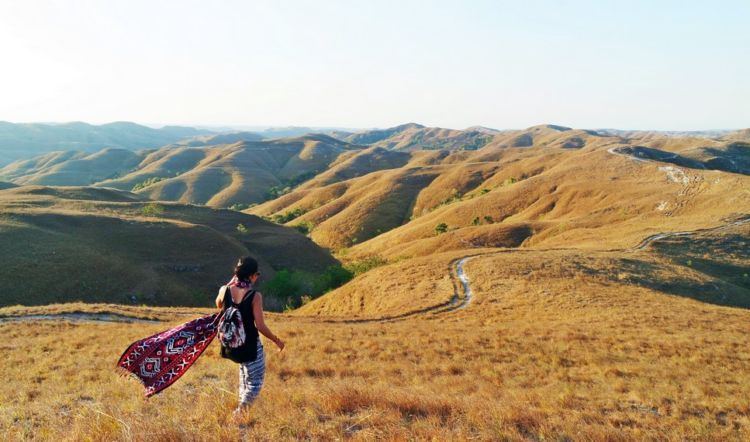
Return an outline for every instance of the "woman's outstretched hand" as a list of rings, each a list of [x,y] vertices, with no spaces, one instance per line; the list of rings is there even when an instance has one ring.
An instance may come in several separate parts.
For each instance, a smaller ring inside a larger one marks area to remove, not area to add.
[[[279,353],[280,352],[285,348],[285,344],[281,339],[277,337],[275,341],[274,341],[278,348]]]

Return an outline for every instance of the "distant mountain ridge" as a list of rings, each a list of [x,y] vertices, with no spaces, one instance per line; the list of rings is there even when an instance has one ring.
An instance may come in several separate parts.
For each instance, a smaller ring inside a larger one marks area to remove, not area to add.
[[[236,132],[195,136],[155,149],[106,148],[93,153],[77,151],[52,152],[0,167],[0,180],[17,185],[90,185],[132,191],[152,199],[239,209],[261,204],[254,213],[286,220],[296,219],[318,226],[315,234],[323,244],[339,246],[362,240],[402,224],[405,220],[469,190],[480,180],[486,180],[499,171],[498,161],[512,154],[522,159],[529,155],[557,155],[559,150],[582,150],[607,143],[622,154],[672,163],[676,165],[746,174],[750,169],[747,144],[750,138],[749,130],[730,132],[719,138],[665,136],[655,132],[636,132],[619,135],[549,124],[533,126],[522,130],[495,130],[476,126],[463,130],[427,127],[414,122],[389,128],[349,133],[312,133],[297,137],[268,139],[255,132]],[[378,204],[395,203],[392,209],[401,214],[367,221],[378,214]],[[342,204],[360,206],[354,214],[344,210]],[[361,219],[368,227],[349,224],[354,219]],[[338,220],[349,230],[344,234]],[[537,174],[534,169],[519,174]]]
[[[176,142],[185,138],[201,135],[210,135],[210,131],[180,126],[167,126],[157,129],[130,122],[116,122],[99,125],[93,125],[81,122],[74,122],[58,124],[34,123],[13,123],[0,121],[0,167],[15,160],[54,151],[67,150],[94,151],[109,147],[133,150],[158,147]]]
[[[244,206],[265,201],[284,192],[287,187],[297,185],[327,170],[341,155],[364,148],[321,134],[309,134],[302,137],[284,138],[269,140],[257,140],[257,134],[244,132],[191,138],[182,144],[172,144],[156,149],[143,149],[135,151],[118,148],[107,148],[93,153],[78,151],[49,152],[29,159],[16,161],[0,169],[0,179],[19,185],[85,186],[92,185],[136,192],[158,199],[219,207]]]

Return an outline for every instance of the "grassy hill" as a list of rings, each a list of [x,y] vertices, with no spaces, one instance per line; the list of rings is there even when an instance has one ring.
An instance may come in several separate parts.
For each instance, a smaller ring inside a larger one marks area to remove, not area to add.
[[[11,438],[118,440],[191,439],[334,440],[749,440],[750,426],[747,327],[750,316],[750,189],[744,133],[710,135],[591,131],[547,125],[516,131],[471,130],[493,137],[480,149],[417,150],[383,147],[376,143],[420,127],[402,128],[360,148],[319,135],[295,139],[235,143],[207,148],[174,147],[147,152],[136,172],[110,180],[111,187],[16,187],[0,191],[0,240],[4,246],[0,274],[0,293],[8,303],[37,304],[68,301],[103,302],[0,307],[0,331],[8,336],[0,376],[9,381],[0,387],[0,425]],[[300,272],[319,274],[336,261],[320,246],[330,247],[357,277],[289,313],[267,315],[271,328],[288,343],[283,354],[267,350],[267,382],[261,397],[239,428],[224,419],[236,404],[236,368],[210,349],[179,382],[145,403],[135,382],[104,375],[120,352],[133,341],[213,310],[127,306],[135,294],[137,304],[207,306],[239,253],[259,256],[268,294],[290,290]],[[277,183],[269,200],[242,212],[146,200],[146,196],[226,204],[268,182]],[[80,321],[81,314],[114,315],[165,322],[113,323]],[[41,324],[31,315],[51,315],[61,320]],[[290,226],[310,231],[310,241]],[[243,188],[245,182],[261,175],[265,178]],[[262,215],[285,226],[270,223],[251,214]],[[126,190],[151,179],[135,193]]]
[[[36,305],[54,302],[105,302],[130,304],[207,306],[212,304],[217,288],[228,280],[238,257],[250,254],[257,257],[266,282],[272,281],[277,270],[319,273],[337,262],[329,254],[293,229],[282,227],[253,216],[233,211],[173,203],[154,203],[139,195],[110,188],[23,186],[0,191],[0,242],[3,246],[0,274],[0,305]],[[269,298],[269,308],[281,308],[289,300]]]
[[[253,132],[242,131],[238,132],[223,133],[212,135],[205,135],[193,137],[174,144],[191,147],[197,147],[211,145],[231,144],[244,141],[259,141],[264,139],[263,135]]]
[[[106,148],[93,153],[78,151],[65,151],[48,153],[26,160],[18,160],[0,169],[0,176],[19,185],[32,184],[65,186],[66,185],[86,185],[111,178],[124,173],[136,166],[146,157],[147,151],[134,151],[116,148]]]
[[[116,122],[100,125],[95,125],[79,122],[59,124],[25,123],[16,124],[7,122],[0,122],[0,167],[16,160],[53,151],[70,150],[77,150],[91,152],[107,147],[132,150],[162,146],[189,137],[210,133],[210,131],[194,129],[189,127],[167,126],[155,129],[129,122]]]
[[[0,413],[0,424],[11,438],[136,439],[178,439],[206,435],[217,440],[236,440],[237,435],[272,440],[360,438],[365,439],[598,440],[746,440],[750,435],[750,419],[745,398],[750,394],[746,365],[750,354],[745,344],[749,310],[726,305],[748,300],[748,283],[719,274],[750,265],[748,253],[733,237],[747,238],[750,232],[749,225],[660,241],[638,251],[520,250],[455,251],[378,267],[354,280],[346,297],[342,288],[308,304],[292,315],[268,314],[269,326],[288,343],[286,351],[277,355],[268,341],[266,387],[239,429],[224,420],[236,404],[236,366],[219,357],[217,348],[210,348],[178,383],[144,403],[138,383],[106,374],[113,360],[100,355],[118,355],[130,342],[209,311],[82,305],[0,309],[0,317],[87,311],[166,320],[158,323],[48,322],[0,322],[0,330],[19,345],[5,344],[4,353],[11,363],[0,365],[0,375],[9,380],[0,387],[0,395],[14,412]],[[465,308],[422,312],[387,322],[356,322],[356,318],[387,316],[449,301],[456,290],[449,272],[453,261],[469,252],[490,252],[467,261],[464,268],[474,295]],[[66,413],[45,412],[54,406]],[[103,334],[112,338],[96,342]]]
[[[480,148],[493,139],[494,135],[486,130],[470,128],[466,130],[456,130],[440,128],[430,128],[414,123],[410,123],[391,128],[370,130],[352,134],[343,139],[351,143],[369,145],[397,150],[427,150],[446,149],[453,150],[457,149],[474,150]]]
[[[750,212],[750,201],[735,189],[748,185],[748,177],[743,173],[747,150],[740,142],[707,140],[683,139],[650,136],[643,140],[626,140],[593,132],[546,125],[498,135],[495,141],[476,151],[429,151],[401,152],[375,146],[350,155],[333,164],[330,169],[279,198],[251,208],[247,211],[311,230],[311,239],[336,251],[347,247],[350,258],[420,256],[465,247],[501,247],[599,244],[606,230],[617,229],[605,241],[619,246],[660,228],[697,227],[716,224],[721,218]],[[515,146],[522,137],[530,139],[530,146]]]
[[[235,205],[247,205],[265,201],[284,192],[287,187],[294,186],[324,171],[342,154],[358,148],[325,135],[308,135],[303,137],[256,142],[245,142],[205,149],[205,157],[191,169],[177,176],[164,179],[137,192],[155,199],[201,204],[217,207],[229,207]]]
[[[71,151],[49,153],[26,160],[19,160],[0,169],[0,178],[19,184],[60,185],[89,185],[135,191],[153,199],[208,205],[214,207],[244,207],[271,199],[324,171],[339,158],[362,149],[320,133],[302,137],[260,141],[240,141],[236,143],[188,147],[200,142],[210,143],[234,140],[236,135],[242,138],[244,134],[228,134],[189,140],[185,143],[190,146],[172,145],[153,150],[104,149],[94,153]]]

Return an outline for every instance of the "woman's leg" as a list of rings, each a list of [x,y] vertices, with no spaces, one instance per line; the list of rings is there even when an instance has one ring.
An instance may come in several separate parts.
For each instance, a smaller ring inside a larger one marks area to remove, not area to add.
[[[239,402],[238,410],[251,405],[258,396],[261,390],[264,381],[265,369],[265,361],[263,349],[259,339],[257,354],[257,358],[253,361],[240,364],[240,379]]]

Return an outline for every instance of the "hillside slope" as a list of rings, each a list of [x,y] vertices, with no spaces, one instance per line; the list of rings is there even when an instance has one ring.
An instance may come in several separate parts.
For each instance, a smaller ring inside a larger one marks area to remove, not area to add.
[[[76,150],[90,152],[108,147],[132,150],[162,146],[189,137],[211,133],[210,131],[178,126],[166,126],[159,129],[155,129],[129,122],[116,122],[100,125],[95,125],[79,122],[59,124],[25,123],[17,124],[0,121],[0,167],[13,161],[53,151]]]
[[[175,177],[164,179],[137,192],[154,199],[207,205],[215,207],[227,207],[237,204],[247,205],[266,201],[285,187],[296,185],[326,170],[341,154],[358,148],[324,135],[309,135],[304,137],[256,142],[244,142],[228,145],[205,148],[205,157],[189,170]]]
[[[362,149],[325,135],[315,134],[297,138],[257,141],[241,141],[230,144],[212,144],[196,147],[200,143],[213,143],[248,138],[258,138],[256,134],[239,133],[194,138],[184,143],[166,146],[153,150],[104,149],[94,153],[75,151],[52,152],[26,160],[19,160],[0,169],[0,178],[18,184],[61,185],[89,185],[135,191],[155,199],[207,205],[214,207],[247,206],[268,200],[327,170],[335,162]]]
[[[172,203],[153,203],[134,193],[105,188],[23,186],[0,191],[0,241],[3,245],[0,273],[0,305],[21,304],[28,305],[76,301],[133,304],[210,306],[219,286],[229,278],[237,258],[249,254],[258,258],[265,279],[270,280],[278,269],[318,272],[337,262],[328,253],[294,230],[270,223],[256,217],[233,211]],[[268,299],[269,308],[280,308],[286,300]],[[296,251],[292,254],[286,252],[289,248]]]
[[[247,210],[292,225],[304,224],[317,243],[336,250],[351,246],[347,260],[376,255],[386,258],[427,255],[438,252],[469,247],[501,247],[602,244],[598,236],[613,228],[618,230],[603,241],[619,246],[657,229],[708,226],[734,214],[750,213],[747,196],[735,190],[749,184],[745,169],[748,149],[741,143],[702,139],[702,148],[696,140],[652,137],[641,140],[625,140],[592,132],[547,125],[496,135],[495,141],[476,151],[395,151],[373,146],[336,162],[328,170],[281,197]],[[647,156],[642,152],[661,152]]]
[[[86,185],[111,178],[126,172],[136,166],[145,158],[147,151],[135,151],[113,148],[106,148],[93,153],[78,151],[70,151],[52,152],[26,160],[19,160],[0,168],[0,177],[20,185]]]
[[[364,131],[352,134],[343,139],[354,144],[370,145],[395,150],[435,150],[439,149],[458,150],[475,150],[482,147],[494,138],[494,134],[484,129],[472,128],[464,130],[457,130],[433,127],[427,127],[414,123],[406,124],[386,129],[377,129]]]

